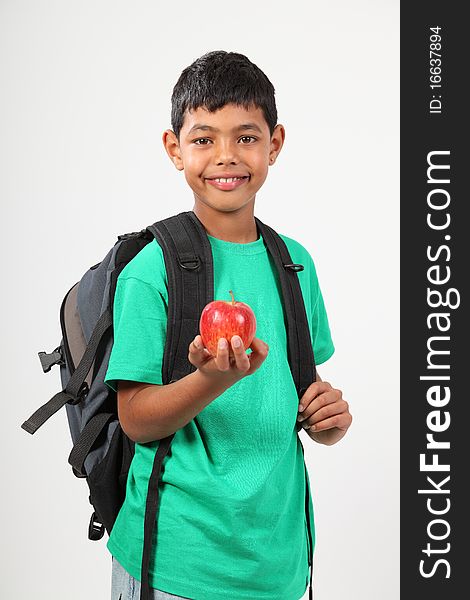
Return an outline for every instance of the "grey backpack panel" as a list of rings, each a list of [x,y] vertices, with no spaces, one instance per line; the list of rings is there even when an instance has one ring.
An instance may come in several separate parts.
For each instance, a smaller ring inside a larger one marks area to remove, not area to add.
[[[78,365],[100,316],[110,305],[110,282],[111,274],[115,266],[115,256],[121,242],[117,242],[101,262],[88,270],[70,292],[65,303],[64,318],[65,329],[68,334],[67,339],[74,365]],[[108,411],[105,405],[108,398],[109,388],[104,382],[113,343],[113,338],[109,338],[104,348],[97,372],[94,362],[86,378],[89,388],[89,392],[83,401],[75,405],[66,404],[66,408],[73,442],[75,444],[85,426],[95,414]],[[85,472],[88,476],[106,454],[110,445],[112,437],[118,424],[118,420],[114,419],[107,428],[107,439],[92,449],[85,460],[84,467]],[[66,364],[61,369],[61,379],[64,389],[71,375]]]
[[[77,301],[80,317],[85,338],[88,343],[94,328],[100,316],[109,307],[109,282],[110,274],[115,265],[115,255],[121,243],[117,242],[100,263],[89,269],[80,280],[78,292]]]
[[[83,335],[77,305],[77,294],[79,283],[76,283],[71,289],[64,300],[63,311],[63,319],[67,326],[68,333],[67,338],[68,346],[72,360],[74,365],[78,365],[86,348],[86,342]],[[73,443],[77,440],[82,428],[82,405],[80,403],[74,406],[66,404],[68,420]],[[68,364],[66,361],[60,368],[62,385],[64,389],[71,376],[71,372]],[[87,377],[87,383],[90,384],[90,372]],[[61,342],[61,347],[64,347],[64,337]]]

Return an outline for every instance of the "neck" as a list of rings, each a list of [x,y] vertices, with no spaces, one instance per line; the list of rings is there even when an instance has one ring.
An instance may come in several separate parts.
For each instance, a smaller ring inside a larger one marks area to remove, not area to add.
[[[249,204],[236,211],[224,212],[216,210],[206,205],[199,201],[196,201],[193,208],[194,213],[203,225],[208,235],[226,241],[237,243],[249,243],[258,240],[258,234],[254,217],[254,203]]]

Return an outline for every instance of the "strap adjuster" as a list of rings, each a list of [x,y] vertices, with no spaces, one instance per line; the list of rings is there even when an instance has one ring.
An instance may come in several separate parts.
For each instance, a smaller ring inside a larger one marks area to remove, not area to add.
[[[81,402],[85,399],[89,392],[89,388],[88,384],[85,380],[80,387],[80,388],[75,398],[72,394],[71,394],[65,390],[65,393],[70,396],[70,400],[67,403],[71,405],[75,405]]]

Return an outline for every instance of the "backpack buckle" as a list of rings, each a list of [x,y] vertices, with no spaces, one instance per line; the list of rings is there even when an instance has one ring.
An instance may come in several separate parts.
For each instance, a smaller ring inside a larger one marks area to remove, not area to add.
[[[96,512],[93,512],[91,516],[88,531],[88,538],[93,541],[98,541],[103,537],[105,530],[104,526],[98,519]]]
[[[44,373],[49,372],[53,366],[57,364],[62,365],[66,364],[63,357],[61,345],[54,350],[50,353],[43,352],[39,352],[38,354]]]
[[[304,266],[300,264],[296,264],[295,263],[291,264],[283,264],[284,268],[289,269],[290,269],[295,272],[304,270]]]

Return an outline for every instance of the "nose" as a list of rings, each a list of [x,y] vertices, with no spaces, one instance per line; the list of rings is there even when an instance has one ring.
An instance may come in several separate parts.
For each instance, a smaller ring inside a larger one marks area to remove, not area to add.
[[[237,164],[239,159],[238,158],[237,145],[230,141],[221,141],[217,148],[216,157],[216,161],[218,165],[227,164]]]

